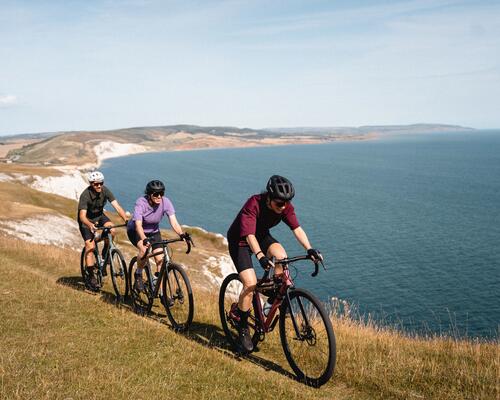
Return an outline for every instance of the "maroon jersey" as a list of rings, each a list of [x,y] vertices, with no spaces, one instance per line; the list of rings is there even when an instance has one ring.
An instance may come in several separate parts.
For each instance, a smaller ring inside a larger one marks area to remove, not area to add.
[[[300,226],[298,221],[292,204],[288,203],[281,214],[276,213],[267,207],[267,194],[258,194],[253,196],[248,199],[234,220],[227,233],[228,242],[233,243],[238,242],[240,246],[246,246],[247,244],[245,237],[251,234],[255,235],[258,240],[269,234],[269,229],[275,226],[280,222],[283,221],[293,230]]]

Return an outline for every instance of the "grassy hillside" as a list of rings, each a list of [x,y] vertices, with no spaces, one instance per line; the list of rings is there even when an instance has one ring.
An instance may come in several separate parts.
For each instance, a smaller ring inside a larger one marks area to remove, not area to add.
[[[114,304],[111,287],[107,286],[101,295],[93,295],[83,290],[78,274],[78,253],[48,246],[28,244],[11,238],[2,237],[0,243],[0,336],[0,399],[85,399],[94,398],[121,399],[198,398],[202,399],[269,398],[312,399],[493,399],[498,398],[499,348],[497,344],[476,343],[439,339],[412,339],[373,327],[360,325],[347,318],[333,317],[338,343],[337,370],[332,380],[320,389],[313,389],[295,381],[282,353],[277,332],[272,333],[261,346],[261,351],[246,358],[235,358],[225,345],[217,314],[216,293],[206,291],[199,287],[195,289],[195,318],[193,327],[187,335],[177,334],[169,329],[163,312],[159,310],[150,318],[139,317],[129,307]]]
[[[295,380],[281,349],[278,331],[268,335],[259,352],[244,358],[236,358],[227,346],[221,330],[217,305],[218,289],[206,273],[207,259],[212,256],[216,263],[228,251],[220,238],[196,229],[190,229],[196,244],[192,254],[185,256],[183,244],[174,245],[174,260],[184,263],[194,287],[195,315],[192,329],[185,335],[177,334],[170,329],[163,311],[157,308],[149,319],[136,315],[128,304],[116,305],[109,281],[98,296],[85,291],[79,276],[79,253],[72,250],[24,242],[0,233],[0,399],[158,399],[165,398],[236,399],[240,398],[333,399],[496,399],[500,396],[500,348],[498,344],[437,338],[408,338],[396,332],[357,322],[333,310],[331,315],[337,339],[337,368],[331,381],[319,389],[310,388]],[[17,222],[43,214],[64,216],[74,219],[77,203],[63,197],[37,191],[20,182],[0,181],[0,226],[16,226]],[[0,171],[6,174],[47,175],[51,169],[4,164]],[[121,229],[117,241],[129,258],[135,253]],[[42,226],[37,225],[33,237],[41,237]],[[73,230],[70,220],[68,232]]]

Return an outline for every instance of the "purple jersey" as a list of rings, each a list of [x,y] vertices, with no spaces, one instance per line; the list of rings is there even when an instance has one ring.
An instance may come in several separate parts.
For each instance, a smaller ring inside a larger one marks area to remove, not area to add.
[[[171,216],[175,214],[175,211],[172,203],[166,196],[162,197],[162,202],[158,205],[151,206],[144,195],[136,200],[132,221],[131,219],[128,224],[127,230],[135,230],[136,228],[135,221],[142,221],[142,226],[145,234],[147,234],[159,231],[159,225],[163,216]]]

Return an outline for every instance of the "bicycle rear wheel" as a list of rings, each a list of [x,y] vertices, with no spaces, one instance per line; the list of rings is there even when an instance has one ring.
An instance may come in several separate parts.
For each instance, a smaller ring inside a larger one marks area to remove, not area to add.
[[[147,273],[148,269],[148,265],[145,265],[142,271],[142,278],[143,282],[144,290],[138,290],[137,283],[135,277],[137,269],[137,255],[131,259],[129,266],[128,271],[130,286],[130,292],[134,308],[136,312],[142,315],[146,314],[148,310],[151,295],[151,286],[152,288],[151,278],[149,273]]]
[[[289,290],[290,303],[284,300],[280,314],[280,337],[285,355],[291,367],[299,379],[312,386],[318,387],[327,382],[333,374],[336,360],[336,349],[335,338],[331,322],[320,301],[308,291],[300,289]]]
[[[192,322],[194,311],[194,300],[192,290],[189,279],[183,267],[174,263],[169,263],[163,278],[162,287],[162,293],[167,316],[171,323],[173,328],[178,331],[186,331]]]
[[[81,252],[80,262],[80,266],[81,274],[84,284],[88,281],[88,274],[87,269],[85,265],[85,248],[84,246]]]
[[[110,272],[115,293],[118,300],[121,301],[127,298],[129,289],[129,278],[126,264],[123,256],[120,250],[116,249],[112,249],[110,257]]]
[[[238,273],[232,273],[225,278],[221,286],[219,296],[219,312],[222,326],[228,342],[235,351],[242,351],[239,340],[237,324],[230,315],[237,305],[239,296],[243,287]],[[256,346],[259,340],[259,336],[256,330],[256,322],[254,309],[251,307],[248,319],[248,325],[254,346]]]

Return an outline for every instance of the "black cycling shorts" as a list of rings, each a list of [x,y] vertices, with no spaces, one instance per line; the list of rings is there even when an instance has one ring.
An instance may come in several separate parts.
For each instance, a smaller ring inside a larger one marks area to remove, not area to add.
[[[238,242],[229,242],[228,246],[230,255],[233,262],[238,272],[239,273],[247,269],[253,268],[252,257],[253,253],[248,245],[244,246],[240,246]],[[271,235],[269,234],[265,236],[257,239],[263,253],[266,255],[269,247],[274,243],[280,243]]]
[[[94,239],[94,235],[86,225],[79,221],[79,228],[81,235],[85,242],[86,241]],[[100,227],[104,226],[106,222],[111,222],[111,220],[104,214],[98,218],[94,220],[90,220],[93,222],[97,222],[97,226]]]
[[[136,248],[138,242],[141,241],[140,237],[136,231],[135,229],[128,229],[127,231],[127,235],[129,239],[129,240]],[[161,241],[162,239],[160,232],[161,231],[155,231],[157,232],[147,233],[145,234],[148,239],[152,242]],[[152,249],[162,248],[162,244],[154,244]]]

